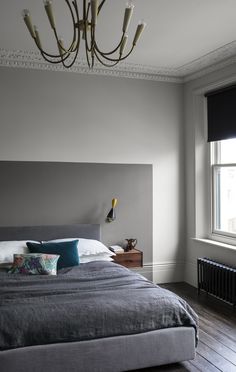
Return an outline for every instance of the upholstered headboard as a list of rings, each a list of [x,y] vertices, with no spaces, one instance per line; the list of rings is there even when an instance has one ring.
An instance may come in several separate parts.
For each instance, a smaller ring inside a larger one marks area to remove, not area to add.
[[[46,240],[66,238],[87,238],[99,240],[101,239],[100,226],[99,224],[74,224],[72,225],[60,225],[50,226],[48,225],[38,226],[0,227],[0,241],[19,240]]]

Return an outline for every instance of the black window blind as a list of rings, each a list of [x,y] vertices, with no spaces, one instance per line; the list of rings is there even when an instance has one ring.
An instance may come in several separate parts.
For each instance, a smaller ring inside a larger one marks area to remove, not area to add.
[[[207,100],[208,132],[208,142],[218,141],[226,139],[235,138],[236,136],[236,85],[234,85],[214,92],[210,92],[206,94]]]

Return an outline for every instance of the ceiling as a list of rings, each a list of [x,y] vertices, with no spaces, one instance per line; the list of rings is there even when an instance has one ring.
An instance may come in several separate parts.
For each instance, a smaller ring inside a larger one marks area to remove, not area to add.
[[[128,59],[117,69],[133,73],[150,75],[150,77],[161,76],[179,79],[190,76],[211,66],[215,66],[229,63],[235,60],[236,52],[236,0],[133,0],[135,7],[129,30],[130,41],[132,39],[139,19],[143,19],[147,22],[147,26],[137,47]],[[41,57],[36,56],[37,49],[25,27],[21,14],[22,9],[29,9],[34,23],[39,27],[40,34],[43,45],[50,51],[55,51],[55,44],[42,1],[36,0],[1,0],[0,5],[0,65],[15,64],[20,66],[21,61],[36,63],[35,57],[39,66]],[[97,38],[101,49],[111,49],[119,39],[121,32],[124,10],[127,0],[107,0],[99,17],[97,29]],[[68,11],[64,0],[54,0],[54,11],[59,33],[63,35],[64,39],[69,42],[72,28]],[[82,52],[80,56],[82,65],[84,56]],[[82,5],[82,0],[77,1]]]

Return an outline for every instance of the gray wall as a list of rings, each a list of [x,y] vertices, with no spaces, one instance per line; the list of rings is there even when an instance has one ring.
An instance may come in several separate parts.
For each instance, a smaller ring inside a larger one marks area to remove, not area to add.
[[[152,262],[152,165],[91,164],[87,163],[16,162],[0,162],[0,172],[1,176],[0,189],[0,203],[1,207],[0,218],[0,226],[22,226],[63,224],[84,223],[101,223],[102,240],[106,245],[124,243],[124,238],[135,237],[138,241],[138,247],[144,251],[144,262]],[[118,204],[116,209],[117,219],[111,223],[105,223],[106,216],[111,207],[111,201],[113,197],[118,197]]]
[[[72,73],[0,68],[0,160],[41,161],[140,164],[153,164],[153,250],[154,280],[161,282],[183,279],[183,271],[185,232],[184,135],[183,116],[183,88],[180,84],[76,74]]]

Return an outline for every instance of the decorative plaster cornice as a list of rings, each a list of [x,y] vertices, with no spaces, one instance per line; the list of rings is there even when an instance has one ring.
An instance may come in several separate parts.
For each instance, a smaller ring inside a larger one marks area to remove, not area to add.
[[[3,49],[0,49],[0,66],[9,67],[37,69],[51,71],[61,71],[74,72],[83,74],[106,75],[106,76],[121,77],[136,79],[181,83],[182,79],[171,74],[172,69],[152,69],[152,68],[139,65],[122,63],[119,67],[113,68],[107,68],[97,64],[95,66],[92,70],[89,69],[85,60],[78,60],[69,70],[62,67],[62,65],[49,64],[41,57],[40,53],[34,52],[28,52],[19,50],[15,51],[11,51]]]
[[[195,60],[178,68],[178,75],[183,77],[185,82],[198,78],[207,74],[228,66],[236,62],[236,41],[227,44],[207,54],[202,57]]]
[[[53,71],[66,71],[84,74],[105,75],[105,76],[120,77],[135,79],[151,80],[156,81],[182,83],[201,77],[207,74],[236,63],[236,40],[226,45],[191,62],[179,67],[169,67],[171,68],[161,67],[158,68],[144,65],[123,63],[114,68],[107,68],[97,64],[93,70],[88,69],[87,64],[85,60],[78,60],[71,69],[67,70],[60,65],[50,64],[44,61],[39,52],[34,52],[17,50],[11,51],[4,49],[0,49],[0,66],[20,68],[26,68]]]

